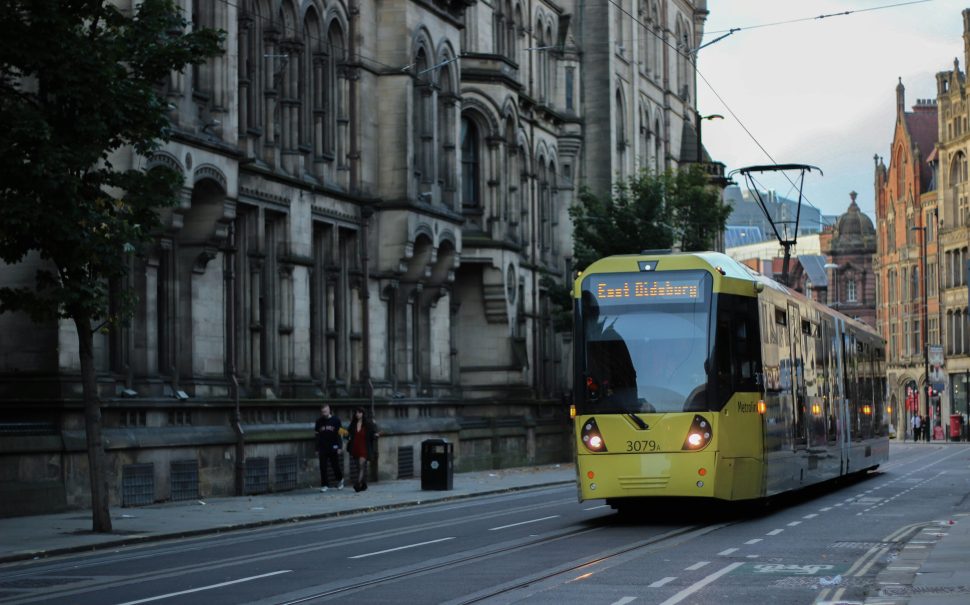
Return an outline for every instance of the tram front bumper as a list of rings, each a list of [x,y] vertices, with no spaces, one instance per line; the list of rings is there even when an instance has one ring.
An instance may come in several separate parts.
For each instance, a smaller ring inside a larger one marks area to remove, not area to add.
[[[577,457],[577,465],[580,500],[632,497],[715,497],[717,455],[715,451],[688,452],[613,454],[582,454]]]

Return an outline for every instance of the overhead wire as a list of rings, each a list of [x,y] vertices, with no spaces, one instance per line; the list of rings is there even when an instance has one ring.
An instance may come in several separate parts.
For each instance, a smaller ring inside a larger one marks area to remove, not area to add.
[[[910,1],[859,9],[849,10],[826,14],[798,18],[780,21],[741,27],[735,27],[725,30],[715,30],[707,32],[710,34],[718,34],[723,33],[729,35],[736,32],[777,26],[815,20],[821,20],[827,18],[850,15],[856,13],[867,12],[935,1],[933,0],[908,0]]]
[[[607,1],[628,16],[635,23],[670,49],[693,64],[695,73],[707,86],[711,92],[734,119],[746,134],[773,164],[777,165],[778,163],[718,92],[697,66],[694,54],[700,47],[686,53],[668,42],[663,36],[659,35],[614,0]],[[722,39],[731,33],[743,30],[808,20],[821,19],[829,17],[846,15],[859,12],[866,12],[934,1],[935,0],[908,0],[910,1],[886,5],[803,18],[743,28],[732,28],[728,30],[718,30],[707,33],[728,33],[717,39]],[[803,193],[802,198],[808,205],[821,213],[821,209],[817,208]],[[787,172],[782,173],[793,188],[797,186]]]
[[[773,164],[779,164],[771,154],[761,143],[717,91],[698,68],[691,52],[685,53],[652,30],[614,0],[606,0],[611,4],[628,16],[643,29],[673,51],[693,64],[695,73],[699,76],[719,101],[747,135]],[[817,208],[803,193],[802,198],[808,205],[821,213],[821,209]],[[781,171],[792,187],[798,187],[786,171]],[[915,0],[920,2],[924,2],[932,0]]]

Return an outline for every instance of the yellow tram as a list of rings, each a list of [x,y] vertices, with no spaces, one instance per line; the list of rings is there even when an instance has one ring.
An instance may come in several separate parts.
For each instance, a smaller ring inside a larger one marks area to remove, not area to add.
[[[604,498],[616,508],[650,497],[695,497],[735,501],[758,499],[875,468],[888,459],[888,417],[885,398],[885,343],[876,331],[763,276],[721,253],[669,253],[646,251],[639,255],[611,256],[591,264],[575,282],[575,430],[579,501]]]

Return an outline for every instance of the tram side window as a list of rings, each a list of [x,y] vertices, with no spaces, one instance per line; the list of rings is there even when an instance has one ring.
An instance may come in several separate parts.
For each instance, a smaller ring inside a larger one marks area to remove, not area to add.
[[[873,351],[873,364],[876,370],[875,399],[875,411],[876,435],[881,436],[889,434],[889,428],[886,424],[886,367],[884,361],[886,357],[886,351],[880,348],[875,348]]]
[[[860,440],[862,437],[860,423],[861,401],[863,396],[862,389],[862,377],[860,373],[861,344],[855,338],[854,333],[850,338],[847,348],[847,369],[849,376],[847,382],[848,399],[849,429],[850,440]]]
[[[762,390],[759,382],[761,347],[758,307],[755,299],[720,294],[718,302],[717,333],[715,344],[715,365],[713,378],[717,383],[719,404],[724,405],[733,392],[749,392]]]
[[[834,346],[835,340],[833,336],[835,329],[834,322],[829,318],[825,318],[822,325],[823,329],[821,342],[822,348],[822,366],[824,374],[822,381],[824,408],[824,413],[827,419],[827,425],[826,434],[828,442],[834,443],[837,437],[835,409],[834,400],[837,396],[833,382],[838,382],[834,370],[834,364],[836,357],[836,352]]]
[[[860,343],[860,379],[862,391],[858,408],[861,435],[863,439],[872,437],[872,415],[871,417],[873,398],[873,374],[871,364],[871,349],[868,343]]]

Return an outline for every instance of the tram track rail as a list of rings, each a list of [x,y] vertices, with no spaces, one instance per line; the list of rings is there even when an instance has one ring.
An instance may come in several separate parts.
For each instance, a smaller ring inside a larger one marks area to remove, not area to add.
[[[705,526],[691,525],[676,528],[662,534],[643,539],[562,564],[552,569],[521,577],[499,586],[495,586],[447,602],[453,605],[468,605],[481,602],[590,567],[622,562],[623,557],[644,551],[657,550],[674,546],[702,534],[726,527],[729,523],[720,523]],[[440,572],[499,556],[510,554],[599,531],[602,527],[571,530],[522,543],[494,548],[444,561],[440,561],[355,582],[278,602],[278,605],[296,605],[328,600],[332,598],[393,583],[427,574]]]

